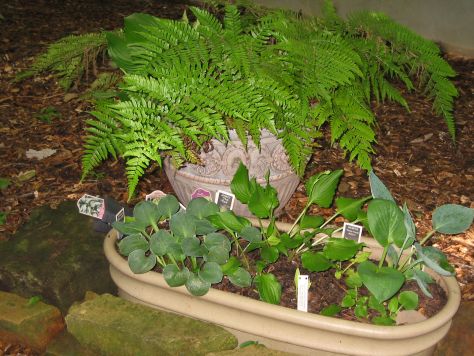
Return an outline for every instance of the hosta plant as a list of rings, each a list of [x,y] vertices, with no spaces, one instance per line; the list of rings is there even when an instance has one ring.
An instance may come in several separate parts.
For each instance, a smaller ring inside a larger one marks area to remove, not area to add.
[[[459,234],[471,226],[474,215],[473,209],[451,204],[440,206],[433,214],[433,228],[422,240],[417,240],[415,227],[407,207],[398,207],[386,187],[374,174],[370,174],[372,196],[358,199],[339,197],[335,199],[336,212],[328,219],[306,213],[314,203],[324,208],[332,206],[342,171],[326,171],[311,177],[307,183],[308,203],[289,231],[278,231],[273,211],[278,205],[276,191],[268,183],[264,186],[259,185],[254,178],[249,178],[247,168],[241,164],[234,177],[231,187],[238,200],[246,204],[257,220],[252,222],[229,211],[220,211],[217,205],[202,198],[192,200],[185,211],[181,210],[175,197],[167,196],[157,203],[141,202],[135,207],[133,218],[126,222],[113,224],[115,228],[126,235],[118,244],[119,252],[128,257],[130,269],[136,273],[144,273],[156,267],[160,268],[167,283],[172,287],[185,285],[189,292],[198,296],[206,294],[212,284],[221,282],[224,277],[238,287],[254,287],[258,292],[261,300],[275,304],[280,304],[282,287],[273,271],[275,262],[282,258],[295,261],[295,271],[298,265],[312,273],[333,270],[336,278],[343,278],[347,287],[346,293],[339,305],[330,305],[320,313],[331,316],[346,308],[353,308],[357,318],[371,318],[372,322],[385,325],[394,324],[398,311],[418,308],[418,295],[413,291],[400,291],[407,280],[415,280],[422,292],[431,297],[428,285],[434,281],[424,269],[425,265],[443,276],[453,275],[454,270],[443,253],[434,247],[425,245],[433,233]],[[382,258],[376,262],[370,260],[370,252],[363,250],[364,244],[338,237],[341,229],[331,224],[337,216],[343,216],[346,220],[363,224],[383,249]]]

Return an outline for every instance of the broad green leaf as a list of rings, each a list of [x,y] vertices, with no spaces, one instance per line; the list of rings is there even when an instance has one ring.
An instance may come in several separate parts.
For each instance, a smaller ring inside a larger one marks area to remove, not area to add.
[[[373,318],[372,321],[375,325],[387,326],[391,326],[395,324],[395,320],[387,316],[377,316]]]
[[[133,234],[123,238],[118,244],[120,254],[124,256],[128,256],[131,252],[137,250],[141,250],[148,251],[149,247],[149,244],[145,237],[140,234]]]
[[[418,243],[414,244],[418,255],[428,267],[432,269],[437,273],[444,276],[450,276],[454,275],[455,269],[449,263],[447,259],[443,252],[432,246],[423,247]]]
[[[339,261],[345,261],[350,259],[354,257],[359,250],[361,249],[362,245],[352,240],[340,238],[329,238],[323,250],[324,255],[329,259]]]
[[[399,294],[398,299],[399,303],[402,305],[405,310],[415,310],[418,306],[419,298],[417,294],[415,292],[411,291],[404,291]]]
[[[333,316],[337,314],[342,310],[341,306],[340,306],[336,304],[332,304],[328,306],[321,310],[320,315],[327,316]]]
[[[185,266],[181,271],[176,265],[172,264],[167,264],[163,269],[163,277],[167,283],[170,287],[176,287],[184,285],[188,279],[190,275],[190,272]]]
[[[343,173],[343,170],[337,170],[320,176],[313,182],[308,181],[307,188],[308,197],[310,203],[315,203],[321,207],[326,208],[330,207],[332,203],[339,181]]]
[[[460,205],[454,204],[447,204],[439,207],[435,210],[432,217],[432,221],[433,229],[440,233],[447,234],[458,234],[463,232],[469,228],[473,222],[474,216],[474,209],[468,208]]]
[[[197,220],[195,221],[196,229],[196,234],[199,235],[205,235],[216,231],[217,229],[211,222],[205,219],[201,219],[203,220]]]
[[[296,235],[292,237],[291,237],[286,233],[285,233],[280,236],[280,239],[282,243],[285,247],[289,249],[293,249],[298,247],[303,243],[304,239],[300,235]]]
[[[385,314],[385,310],[384,305],[377,300],[373,295],[370,295],[368,301],[368,307],[380,313],[381,314]]]
[[[361,304],[357,304],[354,309],[354,314],[359,318],[367,318],[368,314],[368,308],[366,304],[360,303]]]
[[[240,235],[243,239],[252,243],[253,242],[260,242],[262,239],[262,235],[260,229],[257,228],[252,226],[246,226],[241,230]]]
[[[357,272],[356,272],[351,269],[349,269],[346,273],[348,275],[345,280],[346,284],[349,288],[353,288],[357,287],[358,288],[362,286],[362,280]]]
[[[280,304],[281,294],[281,285],[277,279],[273,274],[260,274],[256,279],[258,289],[261,300],[262,300],[268,303],[275,304]]]
[[[147,272],[151,270],[156,264],[156,256],[152,254],[146,256],[147,251],[143,250],[133,250],[128,256],[128,264],[133,273],[139,274]]]
[[[272,263],[278,260],[279,254],[279,252],[277,248],[273,246],[263,246],[261,249],[260,254],[262,259],[270,263]]]
[[[186,256],[197,257],[202,257],[205,253],[206,250],[201,246],[201,241],[196,237],[187,237],[189,238],[184,238],[181,242],[182,249],[184,253]]]
[[[414,223],[411,215],[406,204],[407,203],[405,203],[402,210],[404,215],[404,223],[406,228],[407,234],[404,241],[403,245],[401,247],[404,249],[410,248],[413,244],[416,238],[416,227]]]
[[[126,222],[122,222],[116,221],[112,223],[112,225],[116,230],[123,234],[128,235],[143,232],[145,231],[148,225],[145,223],[134,221]]]
[[[390,312],[391,313],[395,313],[398,309],[399,303],[397,297],[392,297],[389,302],[387,306],[387,307]]]
[[[141,201],[134,207],[133,214],[136,222],[144,224],[148,226],[153,226],[157,231],[156,224],[162,215],[157,208],[155,204],[149,201]]]
[[[159,230],[151,236],[150,241],[150,249],[155,255],[159,256],[163,256],[169,252],[168,248],[171,243],[176,242],[176,238],[168,232],[164,230]]]
[[[341,302],[341,306],[345,308],[347,308],[351,307],[355,305],[355,300],[349,295],[345,295],[342,300]]]
[[[157,207],[157,209],[160,215],[167,218],[168,219],[179,211],[180,207],[179,203],[176,197],[168,194],[159,200]]]
[[[210,233],[204,237],[204,245],[209,249],[215,246],[223,247],[221,248],[225,249],[228,253],[231,249],[231,243],[229,240],[229,238],[224,235],[220,233]]]
[[[410,269],[405,272],[405,276],[407,280],[415,280],[422,291],[427,297],[431,298],[433,297],[429,290],[429,288],[428,284],[433,283],[434,281],[431,276],[427,273],[421,270],[415,268],[411,268],[413,269]]]
[[[200,197],[191,200],[188,205],[186,211],[189,214],[193,215],[198,218],[201,219],[205,218],[211,215],[219,212],[219,208],[218,205],[204,198]]]
[[[203,267],[199,270],[198,274],[201,279],[211,284],[221,282],[221,281],[223,277],[223,273],[221,268],[220,265],[214,262],[208,262],[203,265]]]
[[[238,267],[233,273],[227,275],[231,283],[239,287],[246,288],[244,287],[248,287],[251,285],[252,279],[250,273],[242,267]]]
[[[300,224],[300,228],[303,229],[314,229],[318,228],[323,224],[325,220],[322,216],[314,215],[305,215],[301,220]]]
[[[273,235],[269,237],[266,241],[270,246],[276,246],[280,244],[281,240],[277,237]]]
[[[362,210],[358,212],[357,219],[362,224],[369,235],[373,235],[372,234],[368,223],[367,212]]]
[[[185,284],[185,285],[187,289],[192,295],[197,296],[202,296],[206,294],[209,290],[212,284],[206,281],[205,281],[194,273],[190,273],[189,277]]]
[[[337,208],[337,212],[350,221],[356,220],[359,212],[364,204],[368,200],[372,197],[366,197],[357,199],[340,197],[341,198],[336,198],[335,202]]]
[[[248,208],[250,212],[259,218],[268,218],[272,213],[275,208],[278,207],[279,203],[276,189],[271,186],[267,184],[267,187],[262,187],[257,185],[255,190],[251,196],[248,202]]]
[[[302,266],[308,270],[312,272],[318,272],[325,271],[331,268],[332,264],[321,252],[315,252],[307,251],[302,254],[301,257]]]
[[[180,238],[187,238],[195,236],[196,232],[196,222],[195,224],[196,219],[194,216],[190,215],[185,212],[179,212],[172,216],[169,221],[170,229],[174,235]]]
[[[215,262],[221,265],[225,264],[228,261],[229,257],[229,251],[225,248],[221,246],[214,246],[210,248],[208,253],[205,257],[206,262]]]
[[[369,179],[371,192],[374,199],[380,199],[392,201],[394,203],[396,203],[395,199],[392,196],[390,192],[387,188],[378,177],[377,177],[373,171],[372,170],[369,174]]]
[[[227,275],[229,275],[235,273],[240,266],[242,265],[241,261],[234,256],[231,256],[227,262],[225,264],[221,265],[222,272]]]
[[[238,200],[244,204],[248,204],[253,194],[252,186],[250,183],[248,170],[246,166],[241,162],[240,162],[239,166],[232,180],[230,185],[232,193],[235,195]]]
[[[363,283],[366,287],[374,296],[378,301],[382,302],[390,298],[399,291],[405,280],[404,275],[399,271],[393,268],[385,267],[380,267],[380,268],[370,261],[365,261],[358,265],[358,273]]]
[[[394,202],[386,200],[375,199],[368,204],[368,219],[370,230],[374,238],[385,248],[388,244],[395,243],[399,248],[403,245],[407,233],[404,220],[404,215],[403,213]]]
[[[167,254],[172,255],[175,260],[182,261],[184,260],[186,256],[185,256],[180,243],[174,242],[172,242],[168,245],[167,250]]]
[[[240,233],[242,229],[246,226],[232,211],[225,211],[223,212],[219,212],[215,214],[208,216],[207,219],[215,226],[220,229],[224,229],[239,233]]]

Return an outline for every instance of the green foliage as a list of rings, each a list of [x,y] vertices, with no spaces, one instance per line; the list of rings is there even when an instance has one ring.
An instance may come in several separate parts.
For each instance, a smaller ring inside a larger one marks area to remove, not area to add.
[[[36,117],[40,120],[46,123],[51,123],[54,118],[61,118],[62,116],[60,112],[54,107],[53,106],[49,106],[40,110],[40,112],[36,114]]]
[[[29,70],[20,74],[17,79],[23,79],[40,73],[46,71],[51,71],[58,77],[60,85],[66,90],[79,81],[83,75],[88,76],[90,69],[96,76],[97,72],[97,62],[101,56],[103,56],[107,46],[105,34],[101,33],[92,33],[80,35],[73,35],[65,37],[50,45],[46,52],[37,57]]]

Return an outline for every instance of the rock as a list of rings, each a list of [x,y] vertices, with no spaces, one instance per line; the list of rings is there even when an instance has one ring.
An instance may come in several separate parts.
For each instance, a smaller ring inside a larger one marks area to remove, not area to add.
[[[133,303],[111,295],[105,294],[79,304],[72,306],[66,318],[68,330],[83,345],[106,355],[204,355],[210,352],[234,349],[237,345],[237,339],[230,333],[218,326],[193,319],[158,310],[142,305]]]
[[[40,302],[34,304],[28,303],[28,299],[19,296],[15,294],[0,291],[0,340],[9,342],[25,344],[38,352],[43,352],[52,339],[53,339],[64,329],[65,325],[60,311],[56,307]]]
[[[438,343],[437,347],[434,353],[434,356],[465,356],[472,355],[474,348],[474,301],[466,301],[461,303],[458,311],[454,317],[452,325],[450,330],[444,339]]]
[[[116,288],[111,279],[102,246],[104,235],[93,231],[94,219],[78,214],[75,202],[64,202],[56,209],[42,207],[34,210],[28,222],[9,240],[0,242],[0,290],[11,291],[25,297],[40,295],[45,301],[58,307],[65,312],[74,301],[82,300],[86,291],[90,290],[99,293],[114,293]]]
[[[71,334],[65,331],[53,340],[48,346],[46,352],[43,356],[94,356],[98,354],[94,351],[89,349],[81,345]]]
[[[57,152],[57,150],[48,148],[37,151],[39,150],[30,149],[26,151],[26,157],[29,159],[35,158],[36,159],[41,160],[50,156],[51,156]]]
[[[253,356],[257,355],[260,356],[287,356],[296,355],[290,353],[269,349],[264,346],[265,345],[259,344],[255,344],[257,345],[252,345],[228,351],[216,352],[207,354],[206,356]]]

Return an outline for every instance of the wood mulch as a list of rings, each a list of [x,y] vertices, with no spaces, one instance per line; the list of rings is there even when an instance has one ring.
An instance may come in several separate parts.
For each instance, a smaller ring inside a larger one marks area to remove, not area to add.
[[[45,75],[19,82],[14,82],[15,75],[28,67],[32,62],[33,57],[45,49],[46,45],[67,35],[117,28],[122,25],[123,17],[135,12],[145,12],[161,16],[179,18],[186,6],[179,1],[117,0],[113,1],[71,0],[45,1],[5,0],[0,3],[0,119],[0,177],[12,180],[9,187],[0,191],[0,211],[7,213],[6,223],[0,226],[0,239],[8,239],[27,219],[32,209],[45,204],[56,206],[63,200],[76,200],[85,193],[111,197],[124,203],[128,198],[123,162],[107,162],[92,176],[80,183],[82,145],[85,134],[84,127],[90,107],[73,95],[65,95],[51,75]],[[455,144],[451,141],[442,118],[433,115],[430,103],[420,96],[408,93],[406,97],[411,109],[410,113],[395,104],[373,104],[378,123],[376,153],[373,160],[374,170],[390,189],[399,202],[406,201],[414,215],[420,234],[430,229],[431,213],[435,207],[447,203],[455,203],[474,208],[474,122],[472,118],[473,107],[474,61],[452,56],[447,58],[458,73],[455,82],[460,94],[456,102],[457,140]],[[338,194],[348,196],[361,196],[369,194],[367,175],[355,165],[346,161],[340,149],[326,141],[315,152],[307,170],[307,176],[325,169],[343,168],[345,173]],[[454,266],[462,289],[462,300],[474,300],[474,227],[465,233],[454,236],[439,235],[432,242],[445,252]],[[155,189],[171,192],[171,188],[164,175],[156,166],[149,170],[137,189],[138,195],[131,203],[136,202]],[[288,221],[296,217],[305,203],[304,188],[301,184],[285,209],[282,219]],[[41,160],[26,158],[28,149],[41,150],[47,148],[57,150],[54,155]],[[60,115],[49,122],[42,121],[37,115],[47,107],[56,109]],[[328,215],[330,211],[314,209],[313,212]]]

